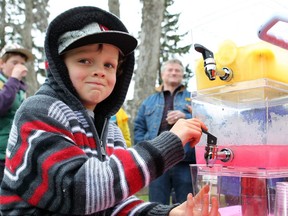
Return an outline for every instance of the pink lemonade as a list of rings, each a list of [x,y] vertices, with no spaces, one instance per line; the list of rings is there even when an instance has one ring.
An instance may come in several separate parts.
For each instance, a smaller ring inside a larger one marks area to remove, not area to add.
[[[234,154],[234,158],[229,162],[222,162],[221,160],[217,160],[214,164],[220,164],[224,166],[251,167],[267,168],[271,168],[288,167],[288,159],[287,155],[288,149],[288,145],[268,145],[244,145],[238,146],[234,145],[228,146],[218,146],[219,151],[224,148],[229,148]],[[205,146],[195,146],[197,164],[207,164],[204,158]]]
[[[219,164],[223,166],[234,167],[236,171],[241,167],[270,169],[269,168],[288,168],[288,156],[287,158],[288,145],[242,145],[238,146],[234,145],[218,146],[218,151],[224,148],[230,149],[234,153],[234,158],[229,162],[223,162],[220,160],[216,160],[215,164]],[[267,179],[259,177],[257,172],[253,173],[250,173],[251,177],[247,176],[240,176],[241,181],[240,186],[241,188],[239,196],[241,200],[238,207],[241,209],[236,209],[241,212],[241,213],[235,215],[235,209],[229,209],[234,212],[226,212],[223,216],[239,215],[244,216],[261,216],[271,215],[269,214],[274,211],[274,200],[272,199],[273,193],[270,195],[267,187],[272,188],[272,185],[267,185]],[[195,146],[197,164],[206,164],[204,157],[205,147],[204,145]],[[222,209],[224,212],[229,205]],[[280,175],[277,177],[285,177]],[[229,187],[229,185],[225,185],[225,187]],[[237,172],[234,174],[238,175]]]

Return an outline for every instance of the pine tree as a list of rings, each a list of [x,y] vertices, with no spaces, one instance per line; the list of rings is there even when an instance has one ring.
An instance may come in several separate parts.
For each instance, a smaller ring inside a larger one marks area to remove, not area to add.
[[[178,24],[180,13],[172,14],[169,11],[169,7],[173,7],[174,1],[175,0],[165,0],[165,5],[164,18],[162,23],[161,44],[160,50],[161,50],[160,54],[159,65],[159,78],[158,83],[161,84],[162,82],[160,74],[160,70],[162,63],[172,58],[174,58],[178,56],[181,56],[188,53],[190,49],[192,44],[189,44],[185,46],[179,46],[179,42],[190,32],[187,32],[183,34],[176,34],[176,32],[179,32],[179,28]],[[188,64],[185,66],[184,81],[183,85],[187,86],[188,84],[189,79],[193,76],[193,73]]]

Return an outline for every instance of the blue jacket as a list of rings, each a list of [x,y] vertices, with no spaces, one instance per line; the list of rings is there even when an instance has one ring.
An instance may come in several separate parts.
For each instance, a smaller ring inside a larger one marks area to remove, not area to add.
[[[165,104],[164,95],[162,90],[162,86],[157,89],[157,92],[147,97],[142,103],[139,108],[134,124],[134,144],[138,143],[145,140],[150,140],[156,137],[158,133],[160,126]],[[186,114],[186,119],[192,118],[192,114],[188,110],[186,105],[191,105],[191,93],[186,90],[183,85],[179,91],[176,94],[174,98],[174,110],[179,110]],[[188,142],[185,146],[186,155],[184,160],[192,163],[196,163],[195,154],[195,149],[190,147]]]

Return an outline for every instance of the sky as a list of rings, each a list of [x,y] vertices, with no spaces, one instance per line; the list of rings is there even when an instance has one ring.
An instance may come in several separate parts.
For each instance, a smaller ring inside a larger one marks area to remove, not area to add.
[[[189,32],[189,33],[183,40],[183,44],[190,44],[198,43],[204,46],[213,52],[217,51],[218,47],[223,41],[228,39],[234,41],[238,47],[251,44],[261,41],[258,37],[257,33],[261,26],[274,16],[279,15],[288,18],[288,0],[175,0],[174,5],[169,9],[174,13],[180,13],[179,22],[179,34]],[[141,6],[138,0],[120,0],[120,15],[121,19],[131,33],[136,37],[141,25]],[[62,12],[72,7],[86,5],[96,6],[108,10],[108,0],[68,0],[70,1],[49,0],[50,4],[50,14],[49,21]],[[201,58],[201,54],[197,52],[192,48],[189,54],[183,57],[183,61],[184,65],[191,63],[192,67],[197,59]],[[193,78],[190,85],[190,90],[194,90],[195,82]],[[288,36],[288,26],[286,34]]]
[[[215,50],[221,42],[227,39],[233,40],[237,45],[241,46],[259,41],[257,34],[257,32],[261,25],[271,18],[272,16],[281,14],[282,15],[288,17],[288,0],[175,0],[174,4],[170,9],[171,11],[181,13],[179,21],[180,31],[181,33],[189,31],[190,33],[186,38],[187,41],[194,43],[200,43],[210,49]],[[137,34],[141,25],[141,6],[138,0],[120,0],[120,15],[122,20],[132,34]],[[52,20],[55,16],[64,11],[75,6],[88,5],[97,6],[108,10],[108,0],[69,0],[69,5],[66,1],[50,0],[50,12],[51,14],[49,20]]]

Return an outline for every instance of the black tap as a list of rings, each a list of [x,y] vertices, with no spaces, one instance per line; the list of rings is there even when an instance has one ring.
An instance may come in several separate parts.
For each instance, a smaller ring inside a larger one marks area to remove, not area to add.
[[[213,52],[208,49],[205,47],[199,44],[194,44],[195,51],[201,52],[204,60],[204,65],[205,73],[209,79],[210,80],[215,80],[217,75],[218,75],[221,80],[226,81],[230,81],[232,78],[232,71],[231,69],[227,67],[223,67],[222,69],[217,71],[216,61],[215,61]]]
[[[204,159],[205,157],[206,165],[210,167],[214,164],[217,157],[217,150],[218,152],[217,143],[217,137],[216,137],[210,133],[202,129],[202,132],[206,134],[207,136],[207,144],[205,148]]]
[[[213,52],[209,50],[205,47],[199,44],[194,44],[194,46],[195,50],[201,53],[202,53],[203,57],[204,60],[208,58],[214,58],[214,56]]]
[[[205,47],[199,44],[194,44],[194,46],[195,50],[201,53],[203,53],[202,54],[204,61],[204,65],[205,73],[209,79],[210,80],[215,80],[216,78],[216,63],[215,61],[213,52],[209,50]]]

